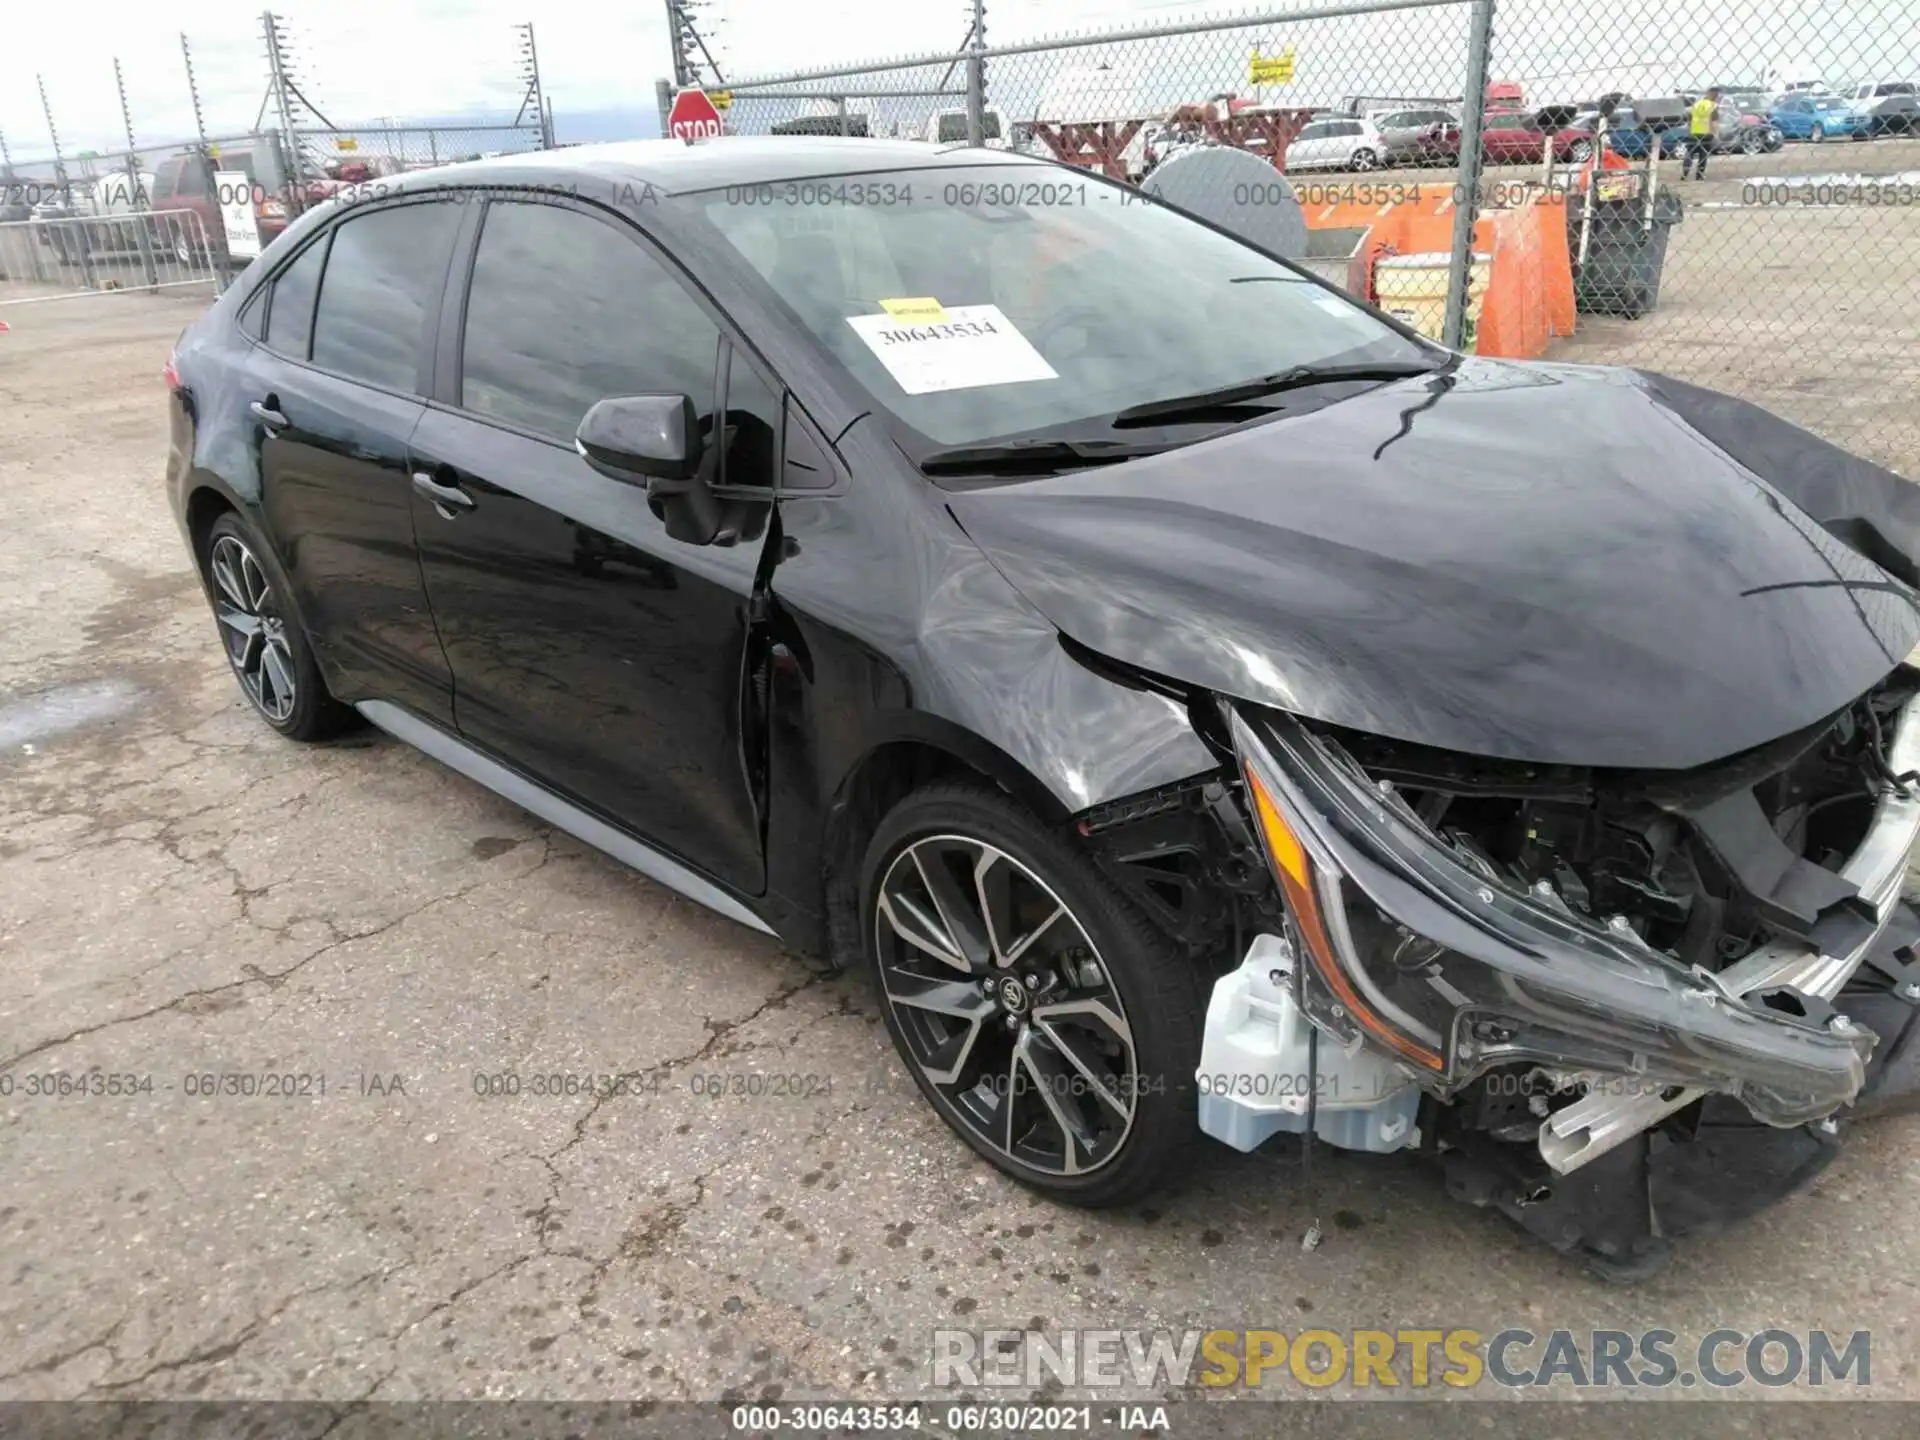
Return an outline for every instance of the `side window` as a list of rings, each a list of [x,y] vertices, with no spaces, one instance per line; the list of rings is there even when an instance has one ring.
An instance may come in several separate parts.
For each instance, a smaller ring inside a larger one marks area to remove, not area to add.
[[[789,399],[786,409],[781,486],[782,490],[827,489],[836,481],[832,465],[824,447],[815,439],[813,431],[801,420],[797,404]]]
[[[241,312],[238,323],[242,333],[256,341],[263,341],[265,319],[268,307],[267,300],[272,285],[262,285],[250,298]]]
[[[565,443],[570,441],[583,414],[602,398],[649,393],[687,393],[703,416],[711,412],[718,329],[672,274],[633,237],[583,212],[538,203],[495,202],[488,206],[475,259],[462,343],[461,402],[464,408]]]
[[[717,483],[734,486],[772,487],[777,483],[776,466],[783,415],[780,396],[736,349],[729,368],[725,421],[724,458]]]
[[[274,281],[265,307],[269,314],[265,342],[272,349],[291,358],[307,360],[313,322],[314,306],[328,245],[327,236],[307,247]]]
[[[451,242],[461,207],[444,201],[395,206],[349,219],[335,229],[313,325],[312,363],[370,384],[401,391],[415,391],[425,323],[445,277]],[[278,324],[278,314],[271,316],[270,330]]]
[[[1307,125],[1301,129],[1295,137],[1296,141],[1309,141],[1324,138],[1328,132],[1327,122],[1315,122]]]

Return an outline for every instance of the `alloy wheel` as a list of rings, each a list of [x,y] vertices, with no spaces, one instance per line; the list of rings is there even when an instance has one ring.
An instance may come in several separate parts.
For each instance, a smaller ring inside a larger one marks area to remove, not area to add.
[[[287,635],[286,623],[261,565],[245,544],[233,535],[219,535],[211,548],[209,564],[216,591],[215,611],[228,657],[249,699],[272,723],[283,724],[293,715],[297,699],[296,666]]]
[[[1374,170],[1378,166],[1379,162],[1377,155],[1370,149],[1362,148],[1354,153],[1351,160],[1352,166],[1356,171],[1367,172]]]
[[[1100,1169],[1118,1155],[1132,1127],[1140,1084],[1132,1030],[1103,960],[1079,921],[1044,881],[1004,851],[979,840],[946,833],[907,844],[892,860],[876,892],[874,925],[882,988],[908,1059],[977,1139],[1018,1165],[1053,1177],[1081,1177]]]
[[[1592,153],[1592,143],[1583,139],[1574,142],[1569,149],[1568,158],[1575,163],[1583,162],[1590,158]]]
[[[1813,143],[1820,143],[1824,141],[1826,137],[1826,133],[1823,125],[1816,123],[1811,128],[1810,138]]]

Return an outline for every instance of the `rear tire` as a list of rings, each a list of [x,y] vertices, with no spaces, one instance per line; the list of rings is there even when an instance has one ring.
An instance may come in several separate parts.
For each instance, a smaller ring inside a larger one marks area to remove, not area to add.
[[[1826,132],[1823,125],[1817,122],[1812,125],[1809,138],[1812,143],[1823,143],[1826,138]]]
[[[1371,148],[1361,148],[1353,153],[1350,163],[1354,171],[1369,172],[1378,168],[1380,163],[1378,155]]]
[[[330,738],[358,722],[357,712],[332,698],[319,671],[310,642],[290,602],[291,586],[270,549],[234,511],[227,511],[210,526],[200,560],[203,577],[226,658],[241,689],[258,716],[284,737],[305,743]]]
[[[922,1094],[971,1148],[1010,1177],[1056,1200],[1090,1208],[1130,1204],[1159,1188],[1184,1167],[1198,1137],[1195,1078],[1204,1013],[1202,976],[1102,874],[1074,835],[1046,827],[1004,794],[979,783],[935,783],[912,793],[881,820],[866,852],[861,882],[863,944],[890,1035]]]

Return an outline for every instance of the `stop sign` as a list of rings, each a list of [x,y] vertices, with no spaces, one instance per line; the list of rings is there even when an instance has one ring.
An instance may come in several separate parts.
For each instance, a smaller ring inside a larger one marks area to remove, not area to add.
[[[686,140],[719,137],[722,133],[722,122],[718,111],[704,91],[696,88],[686,88],[677,94],[668,115],[668,130],[671,137]]]

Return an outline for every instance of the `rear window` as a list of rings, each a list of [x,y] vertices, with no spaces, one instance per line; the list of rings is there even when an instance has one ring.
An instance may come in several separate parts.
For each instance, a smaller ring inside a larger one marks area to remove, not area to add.
[[[297,259],[280,274],[273,284],[268,306],[268,323],[265,341],[270,348],[290,357],[305,360],[308,355],[315,299],[327,248],[327,238],[323,237],[305,249]]]
[[[946,113],[939,117],[937,136],[939,143],[958,143],[966,141],[968,137],[967,118],[964,114]],[[1000,118],[997,112],[985,111],[982,117],[982,127],[983,139],[992,140],[1001,138]]]
[[[452,238],[460,214],[460,206],[445,201],[401,205],[348,219],[336,228],[315,314],[311,357],[314,364],[375,386],[409,393],[416,391],[425,322],[445,277]]]

